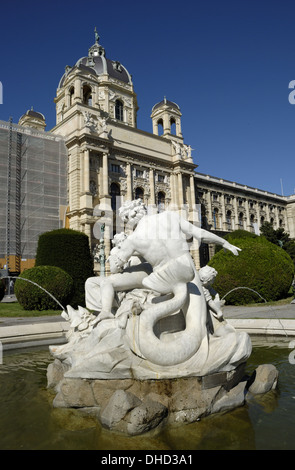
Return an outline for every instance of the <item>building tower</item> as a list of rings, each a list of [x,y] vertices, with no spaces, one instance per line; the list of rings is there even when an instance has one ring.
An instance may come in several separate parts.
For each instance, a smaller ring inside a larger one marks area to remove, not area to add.
[[[124,129],[128,128],[137,129],[137,99],[133,87],[131,76],[126,68],[118,61],[107,58],[105,50],[100,43],[100,39],[95,28],[95,42],[88,51],[88,55],[79,59],[74,66],[66,66],[65,71],[59,83],[55,100],[56,106],[56,125],[52,132],[64,136],[68,152],[68,187],[69,203],[68,216],[70,228],[85,232],[91,240],[95,221],[94,210],[99,204],[100,213],[111,210],[111,204],[112,200],[109,177],[110,157],[110,150],[114,141],[114,127]],[[109,238],[113,235],[108,233],[108,226],[105,227],[106,255],[110,248]]]
[[[153,127],[153,133],[156,135],[161,135],[165,137],[171,138],[172,136],[183,140],[181,129],[181,114],[179,106],[175,102],[169,101],[164,96],[164,100],[156,104],[152,109],[151,115]]]
[[[154,210],[165,210],[173,205],[175,211],[185,206],[190,219],[193,215],[193,208],[195,203],[194,184],[194,171],[196,167],[191,157],[191,147],[184,144],[181,129],[181,113],[178,105],[165,99],[152,108],[153,134],[137,129],[137,99],[130,74],[119,61],[108,59],[105,50],[100,43],[100,39],[95,29],[95,43],[88,49],[88,55],[79,59],[73,67],[67,66],[58,86],[55,100],[56,106],[56,125],[53,132],[63,136],[68,150],[68,198],[69,204],[67,216],[70,228],[84,232],[89,236],[91,249],[97,249],[101,234],[97,226],[105,226],[104,236],[105,254],[107,258],[111,248],[110,241],[116,231],[121,230],[117,225],[119,217],[116,217],[118,206],[125,200],[140,198]],[[164,135],[159,135],[157,129],[162,123]]]

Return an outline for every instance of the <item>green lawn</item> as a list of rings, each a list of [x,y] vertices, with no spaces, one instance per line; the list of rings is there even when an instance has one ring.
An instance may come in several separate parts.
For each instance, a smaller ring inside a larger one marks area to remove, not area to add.
[[[29,311],[24,310],[18,302],[5,303],[1,302],[0,303],[0,320],[2,316],[3,317],[26,317],[43,316],[56,315],[60,315],[61,311],[59,310],[49,310],[39,311],[37,310]]]

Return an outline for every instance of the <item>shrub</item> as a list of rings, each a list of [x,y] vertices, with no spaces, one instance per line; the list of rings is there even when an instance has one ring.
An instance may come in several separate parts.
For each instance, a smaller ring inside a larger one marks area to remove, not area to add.
[[[0,277],[0,301],[2,300],[5,294],[5,283],[4,279],[1,279]]]
[[[49,295],[43,290],[39,288],[42,287],[51,294],[65,307],[71,298],[73,286],[73,281],[70,275],[60,268],[52,266],[39,266],[25,270],[15,282],[14,290],[18,301],[25,310],[47,310],[51,309],[56,310],[60,310],[61,306]],[[38,284],[40,287],[36,287],[32,282]],[[27,279],[31,282],[28,282],[20,279]]]
[[[36,266],[47,265],[55,266],[59,267],[68,273],[72,278],[74,283],[73,294],[70,304],[75,308],[79,305],[85,306],[85,282],[87,278],[93,276],[93,261],[90,250],[88,236],[81,232],[69,229],[60,229],[44,233],[39,238],[36,257]]]
[[[248,238],[255,238],[259,237],[256,234],[245,230],[240,229],[232,232],[223,237],[226,240],[231,243],[232,243],[232,240]],[[215,253],[216,253],[223,249],[222,248],[220,245],[216,245],[215,248]]]
[[[263,237],[253,236],[255,237],[248,237],[236,238],[228,237],[228,241],[242,249],[236,257],[230,252],[222,250],[215,254],[208,264],[216,269],[218,273],[213,287],[219,293],[221,298],[225,296],[231,290],[238,287],[246,287],[257,292],[257,294],[247,289],[239,289],[226,296],[226,301],[228,304],[239,305],[260,301],[258,294],[268,301],[273,300],[278,300],[287,296],[294,276],[294,266],[290,257],[284,250],[268,241]]]

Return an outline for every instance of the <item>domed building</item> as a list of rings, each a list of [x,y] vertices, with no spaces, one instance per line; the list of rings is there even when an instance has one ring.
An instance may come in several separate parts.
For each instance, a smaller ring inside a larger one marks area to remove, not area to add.
[[[123,201],[139,197],[149,206],[156,210],[164,210],[168,207],[178,210],[185,206],[186,213],[191,221],[198,215],[194,212],[195,202],[194,176],[196,167],[192,159],[190,146],[184,144],[181,128],[181,112],[177,104],[165,98],[153,106],[151,114],[153,134],[137,129],[137,99],[130,72],[119,61],[108,59],[105,50],[99,42],[99,36],[95,31],[95,44],[89,48],[88,55],[79,59],[73,66],[67,66],[59,82],[55,99],[56,107],[56,125],[52,132],[64,136],[68,152],[68,187],[69,201],[68,220],[71,228],[85,232],[89,237],[93,249],[100,238],[99,225],[105,222],[105,248],[107,257],[111,248],[110,241],[115,233],[122,230],[115,212]],[[197,261],[198,256],[196,248],[195,253]],[[111,213],[115,215],[107,217]]]
[[[152,134],[137,128],[137,117],[138,105],[131,74],[121,62],[109,59],[95,29],[95,41],[85,56],[78,59],[74,65],[66,66],[57,86],[55,101],[56,109],[56,126],[49,132],[45,132],[46,123],[43,114],[31,108],[20,119],[17,125],[0,121],[0,137],[3,144],[0,148],[0,191],[2,199],[7,201],[0,210],[1,219],[0,228],[0,264],[19,264],[21,270],[34,264],[34,259],[39,233],[64,226],[84,232],[88,235],[92,251],[98,248],[102,234],[101,228],[104,224],[105,257],[109,254],[114,233],[122,231],[121,220],[115,215],[123,201],[140,197],[151,211],[176,210],[193,223],[222,236],[236,229],[242,229],[258,233],[263,221],[271,222],[274,228],[282,228],[295,239],[295,195],[283,196],[195,171],[197,167],[192,158],[192,147],[184,142],[181,123],[182,114],[179,105],[165,97],[151,107]],[[191,252],[197,267],[205,265],[215,249],[205,244],[199,248],[194,242],[191,247]],[[15,141],[17,145],[12,145],[7,159],[8,144]],[[11,174],[11,181],[9,186],[6,174]],[[99,272],[100,266],[97,261],[94,268]]]
[[[122,122],[131,126],[136,127],[136,122],[137,102],[133,87],[131,76],[127,70],[120,62],[108,59],[105,54],[105,50],[99,43],[99,38],[96,32],[95,37],[95,44],[88,50],[88,55],[79,59],[73,67],[67,66],[58,86],[56,99],[57,121],[57,125],[69,115],[68,111],[76,104],[99,110],[102,118],[107,116],[115,120]]]
[[[197,172],[192,157],[192,147],[184,142],[181,124],[182,114],[179,105],[165,97],[151,108],[152,134],[137,128],[137,99],[130,72],[119,61],[109,59],[95,30],[95,43],[89,48],[87,56],[81,58],[72,66],[67,66],[59,82],[56,95],[56,125],[53,132],[63,136],[68,150],[68,220],[71,228],[85,232],[89,237],[93,249],[99,241],[101,224],[105,224],[105,248],[107,257],[111,248],[110,241],[115,233],[122,230],[115,212],[123,201],[140,197],[152,210],[159,211],[167,209],[181,211],[188,220],[222,236],[233,230],[242,229],[259,233],[259,228],[265,220],[271,222],[275,228],[281,227],[295,237],[295,209],[294,196],[285,197]],[[200,248],[193,244],[191,250],[196,266],[204,265],[213,254],[212,247],[205,245]]]

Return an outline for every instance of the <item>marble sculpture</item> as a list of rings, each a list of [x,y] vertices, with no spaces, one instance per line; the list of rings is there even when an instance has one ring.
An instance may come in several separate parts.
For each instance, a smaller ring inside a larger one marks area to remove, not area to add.
[[[142,200],[124,202],[118,214],[126,224],[126,231],[115,236],[109,259],[111,274],[106,277],[95,276],[87,280],[85,286],[86,307],[75,310],[69,306],[61,315],[71,323],[66,344],[49,347],[53,356],[66,364],[67,370],[64,376],[94,379],[120,379],[133,378],[141,380],[201,376],[217,372],[234,370],[240,364],[245,362],[251,353],[251,340],[246,332],[237,332],[222,316],[222,305],[218,295],[214,293],[211,285],[217,273],[212,268],[206,267],[198,271],[193,262],[189,249],[189,241],[192,237],[200,243],[218,244],[238,256],[239,249],[216,235],[191,224],[176,212],[169,211],[148,215]]]

